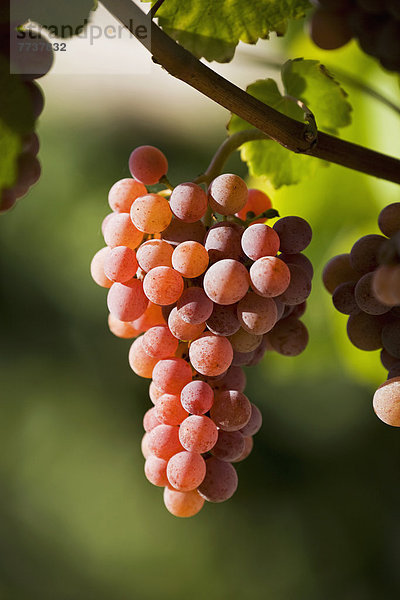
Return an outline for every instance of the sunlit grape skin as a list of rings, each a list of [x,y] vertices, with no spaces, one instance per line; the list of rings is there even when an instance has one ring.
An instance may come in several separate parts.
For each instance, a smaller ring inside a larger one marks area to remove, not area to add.
[[[222,215],[232,215],[240,211],[246,205],[248,191],[245,182],[239,176],[232,174],[222,174],[215,178],[211,183],[208,190],[208,196],[210,205],[213,211]]]
[[[216,336],[210,333],[205,333],[191,343],[189,350],[189,356],[192,364],[197,371],[203,375],[212,376],[220,375],[226,371],[231,364],[233,356],[233,349],[228,339],[222,336]]]
[[[219,428],[225,431],[237,431],[246,426],[250,419],[252,410],[251,405],[247,397],[241,392],[235,390],[219,391],[215,395],[214,402],[209,414]]]
[[[134,151],[133,149],[129,159],[129,168],[133,177],[138,181],[146,185],[151,185],[156,183],[168,172],[168,162],[165,156],[158,148],[147,145],[137,147]]]
[[[181,492],[165,486],[164,493],[164,503],[168,511],[174,516],[184,518],[190,517],[196,515],[201,510],[204,505],[205,501],[196,490],[188,492]]]
[[[172,268],[164,266],[152,268],[147,274],[144,279],[143,286],[144,292],[148,299],[155,304],[162,305],[168,305],[172,304],[178,300],[182,293],[184,288],[184,283],[181,275]]]
[[[164,487],[168,485],[168,480],[166,472],[167,466],[167,461],[156,456],[150,455],[146,458],[144,469],[146,477],[151,484],[161,487]]]
[[[376,390],[373,400],[373,407],[376,414],[384,423],[396,427],[400,427],[400,377],[395,377],[388,380]]]
[[[190,182],[180,184],[174,188],[170,198],[170,206],[172,211],[175,216],[185,222],[190,223],[196,222],[203,217],[206,211],[208,202],[206,194],[202,188],[196,184]]]
[[[147,194],[147,189],[143,184],[131,178],[125,178],[115,183],[110,189],[108,197],[109,204],[112,210],[119,213],[129,213],[134,200],[139,197]]]
[[[218,432],[217,427],[213,421],[208,417],[203,415],[190,415],[182,422],[179,431],[179,438],[182,445],[187,451],[202,454],[211,450],[214,446],[218,438]]]
[[[181,391],[181,402],[183,407],[190,413],[194,415],[202,415],[209,411],[212,406],[214,398],[214,394],[212,389],[208,383],[199,380],[197,381],[193,381],[187,384]]]
[[[110,313],[118,319],[122,321],[133,321],[142,315],[145,311],[148,304],[148,300],[144,293],[142,284],[137,278],[125,283],[114,283],[109,290],[107,298],[107,302]]]
[[[107,288],[111,288],[113,283],[106,275],[104,271],[104,266],[105,262],[111,251],[110,247],[104,247],[97,252],[92,259],[90,267],[91,275],[96,284],[102,287]]]
[[[243,298],[247,291],[249,286],[249,275],[244,265],[235,260],[229,259],[223,259],[212,265],[206,272],[203,285],[206,293],[212,301],[222,305],[234,304]]]
[[[204,459],[200,454],[186,451],[186,450],[173,455],[168,462],[167,469],[167,475],[169,483],[177,490],[187,492],[196,489],[202,482],[205,476],[206,470],[206,465]]]
[[[131,206],[130,215],[132,222],[139,231],[149,234],[159,233],[166,229],[171,221],[172,217],[172,213],[167,200],[163,197],[157,194],[147,194],[147,195],[137,198]]]

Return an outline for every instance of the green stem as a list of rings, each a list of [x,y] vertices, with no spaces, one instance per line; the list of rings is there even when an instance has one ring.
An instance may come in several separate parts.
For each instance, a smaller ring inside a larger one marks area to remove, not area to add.
[[[211,181],[221,173],[224,165],[232,153],[240,148],[241,145],[249,141],[270,139],[269,136],[257,129],[248,129],[236,133],[228,137],[219,147],[213,157],[205,173],[201,175],[194,180],[194,183],[205,183],[209,185]]]

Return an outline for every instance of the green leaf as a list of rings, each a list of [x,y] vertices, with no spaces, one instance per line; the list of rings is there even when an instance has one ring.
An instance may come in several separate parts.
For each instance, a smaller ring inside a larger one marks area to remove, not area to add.
[[[351,123],[351,106],[346,99],[347,95],[326,69],[316,61],[297,59],[286,63],[282,69],[282,77],[285,90],[283,96],[274,80],[270,79],[256,81],[247,88],[248,93],[282,113],[299,121],[305,120],[303,111],[296,103],[296,99],[303,101],[315,116],[319,129],[335,133],[340,128]],[[273,140],[257,141],[244,143],[241,148],[241,159],[247,163],[251,176],[266,176],[275,188],[298,183],[305,177],[312,175],[319,166],[328,164],[318,159],[289,151]],[[233,114],[227,128],[230,134],[251,128],[250,124]]]
[[[204,58],[209,61],[228,62],[233,58],[237,44],[241,41],[252,44],[256,43],[260,39],[267,39],[272,31],[282,36],[286,31],[288,20],[304,17],[305,12],[310,6],[310,0],[168,0],[159,9],[156,14],[164,31],[199,58]]]
[[[282,68],[282,80],[285,87],[286,93],[304,102],[312,111],[316,119],[319,129],[336,134],[339,129],[350,124],[352,107],[347,100],[347,94],[340,85],[327,70],[325,66],[314,60],[295,59],[287,61]]]

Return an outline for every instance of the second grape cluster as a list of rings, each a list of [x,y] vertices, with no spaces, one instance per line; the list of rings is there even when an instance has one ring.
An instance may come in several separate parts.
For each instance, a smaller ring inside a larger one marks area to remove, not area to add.
[[[301,253],[311,241],[311,228],[303,218],[291,216],[277,220],[273,228],[265,224],[265,216],[260,216],[271,207],[270,199],[261,190],[249,190],[243,180],[235,174],[223,174],[214,178],[207,190],[193,182],[182,183],[173,188],[151,193],[145,188],[163,180],[168,168],[167,160],[161,151],[151,146],[141,146],[132,152],[129,162],[132,177],[116,182],[109,192],[111,211],[102,224],[106,245],[92,258],[91,271],[95,282],[108,289],[109,329],[120,338],[135,338],[129,352],[129,364],[136,374],[151,380],[149,394],[153,405],[144,416],[145,434],[142,441],[146,477],[153,485],[164,487],[164,503],[175,516],[186,517],[199,513],[205,502],[223,502],[235,493],[239,478],[233,465],[250,455],[253,445],[253,436],[261,426],[261,412],[244,393],[246,377],[242,367],[257,364],[268,350],[294,357],[305,349],[308,341],[307,329],[301,320],[311,288],[313,271],[310,261]]]

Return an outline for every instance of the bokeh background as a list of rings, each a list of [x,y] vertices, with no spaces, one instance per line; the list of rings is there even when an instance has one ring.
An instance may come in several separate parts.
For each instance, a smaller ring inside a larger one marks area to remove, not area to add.
[[[345,333],[346,317],[336,313],[321,283],[322,266],[334,254],[347,251],[360,235],[378,232],[376,218],[381,207],[399,199],[399,187],[335,166],[320,169],[312,180],[270,193],[281,215],[297,214],[309,220],[315,235],[307,252],[317,271],[306,317],[311,339],[308,349],[297,359],[268,354],[257,368],[248,369],[248,395],[261,409],[265,421],[250,458],[238,466],[239,488],[233,499],[222,505],[208,505],[197,517],[182,521],[171,516],[162,505],[162,493],[145,481],[140,447],[143,414],[151,404],[147,396],[148,382],[135,377],[126,361],[130,342],[113,337],[107,330],[106,291],[93,284],[88,271],[91,257],[103,244],[99,226],[108,209],[107,191],[115,181],[128,175],[127,159],[134,146],[153,143],[168,155],[172,183],[189,180],[204,170],[224,135],[228,113],[150,63],[147,75],[136,73],[137,47],[133,40],[131,49],[114,47],[112,60],[126,61],[125,75],[66,75],[58,64],[42,82],[48,103],[39,125],[43,174],[38,185],[10,213],[0,217],[0,386],[0,598],[6,600],[120,600],[191,599],[356,600],[396,599],[400,591],[400,487],[399,432],[381,423],[373,414],[371,403],[374,390],[386,377],[377,352],[363,353],[351,347]],[[234,64],[212,66],[242,86],[260,77],[279,76],[270,63],[297,57],[318,58],[337,73],[344,68],[398,103],[398,82],[359,51],[355,42],[336,52],[321,52],[310,43],[301,25],[294,25],[286,38],[240,47]],[[400,115],[346,82],[344,86],[354,108],[352,125],[342,132],[345,138],[391,154],[399,154]],[[226,168],[247,176],[237,153]],[[257,183],[269,191],[267,181]]]

